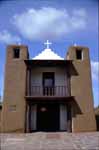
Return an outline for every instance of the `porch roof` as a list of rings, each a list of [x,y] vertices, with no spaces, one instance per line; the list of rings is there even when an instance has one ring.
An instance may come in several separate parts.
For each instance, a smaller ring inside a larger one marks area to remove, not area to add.
[[[41,67],[45,66],[49,67],[50,66],[54,67],[55,66],[66,66],[72,64],[72,60],[38,60],[28,59],[30,60],[26,59],[28,60],[24,60],[26,65],[30,67],[35,66],[43,66]]]
[[[74,96],[62,97],[57,97],[49,96],[45,97],[47,96],[37,97],[29,96],[25,96],[27,102],[36,103],[44,103],[42,102],[48,103],[52,102],[59,103],[64,103],[62,102],[66,103],[69,102],[73,102],[74,100]]]

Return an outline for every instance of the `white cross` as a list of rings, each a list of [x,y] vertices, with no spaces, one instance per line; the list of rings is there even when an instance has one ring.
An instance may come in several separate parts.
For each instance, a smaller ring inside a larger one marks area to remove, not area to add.
[[[53,44],[51,42],[50,43],[48,39],[46,43],[43,44],[47,45],[47,49],[49,49],[49,45]]]

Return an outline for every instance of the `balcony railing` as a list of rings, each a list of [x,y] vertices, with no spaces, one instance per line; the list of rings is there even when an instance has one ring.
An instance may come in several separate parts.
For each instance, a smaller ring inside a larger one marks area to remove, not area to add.
[[[50,87],[36,86],[31,86],[31,88],[27,94],[28,96],[39,97],[45,96],[60,97],[65,97],[70,96],[70,92],[68,87],[64,86],[58,86]]]

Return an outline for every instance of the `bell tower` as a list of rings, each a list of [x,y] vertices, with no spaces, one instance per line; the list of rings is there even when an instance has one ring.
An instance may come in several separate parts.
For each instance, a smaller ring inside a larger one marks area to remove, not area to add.
[[[77,75],[75,76],[72,75],[71,78],[71,95],[75,97],[76,104],[77,104],[81,112],[79,113],[77,113],[77,110],[76,105],[72,107],[73,113],[72,124],[73,132],[84,131],[95,131],[96,129],[96,124],[94,112],[93,96],[92,92],[92,88],[91,71],[90,60],[89,53],[89,49],[87,47],[79,46],[71,46],[68,51],[67,59],[72,60],[73,60],[73,65],[77,73]]]
[[[28,59],[29,55],[28,54],[28,50],[27,46],[21,45],[9,45],[7,48],[6,60],[5,69],[5,76],[4,89],[3,106],[1,118],[2,120],[2,126],[1,128],[2,132],[24,132],[25,128],[25,98],[24,98],[26,90],[26,66],[24,62],[24,59]]]

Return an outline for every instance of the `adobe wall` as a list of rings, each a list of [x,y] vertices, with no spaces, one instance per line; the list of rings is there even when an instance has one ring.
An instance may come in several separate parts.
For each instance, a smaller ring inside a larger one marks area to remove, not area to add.
[[[90,60],[89,53],[89,49],[87,47],[75,46],[71,46],[69,49],[68,53],[68,57],[66,58],[73,60],[73,65],[75,69],[76,70],[78,75],[72,75],[71,78],[71,95],[75,97],[75,102],[72,106],[72,115],[73,113],[72,122],[72,130],[73,132],[84,131],[95,131],[96,129],[96,123],[94,111],[93,96],[92,89],[91,72]],[[76,57],[76,50],[79,49],[77,50],[81,49],[82,51],[82,60],[78,60]]]

